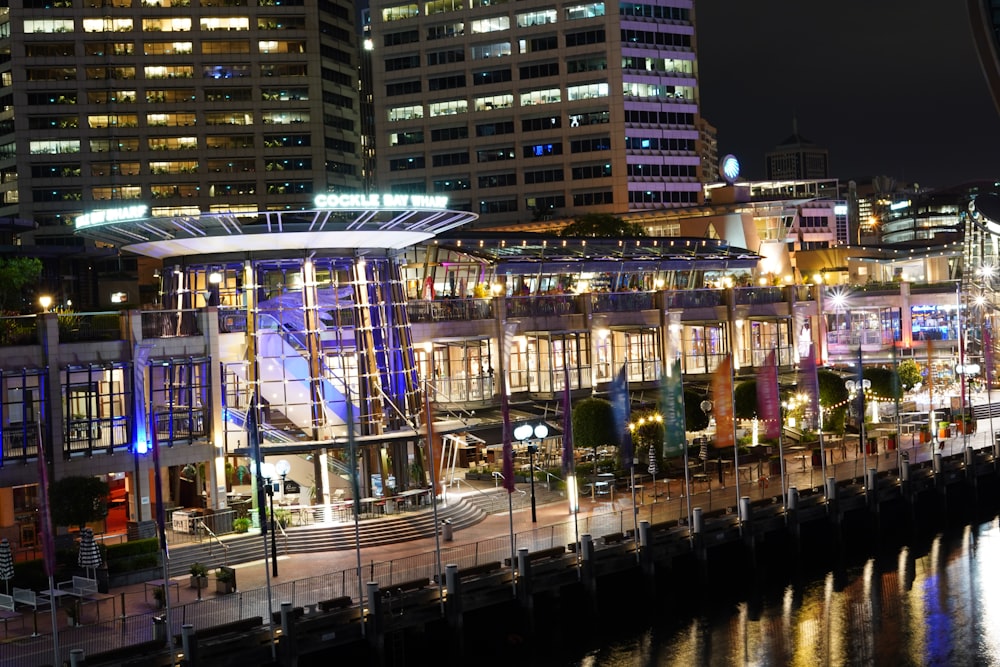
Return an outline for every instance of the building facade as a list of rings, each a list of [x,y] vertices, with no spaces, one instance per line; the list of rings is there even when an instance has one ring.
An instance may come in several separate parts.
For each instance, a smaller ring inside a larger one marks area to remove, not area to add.
[[[593,212],[612,213],[689,206],[701,200],[694,3],[689,0],[653,0],[643,3],[512,2],[447,0],[419,3],[380,0],[371,6],[378,179],[381,188],[395,192],[447,193],[454,207],[478,213],[482,227]]]
[[[362,179],[358,90],[358,40],[353,3],[262,0],[258,2],[195,0],[30,0],[12,4],[0,11],[0,47],[6,55],[0,71],[0,215],[33,222],[38,230],[21,236],[24,244],[48,248],[61,245],[78,254],[94,245],[71,233],[74,219],[92,209],[145,202],[151,216],[183,216],[208,212],[298,208],[315,193],[330,191],[360,192]],[[56,274],[47,281],[59,304],[86,304],[91,294]]]

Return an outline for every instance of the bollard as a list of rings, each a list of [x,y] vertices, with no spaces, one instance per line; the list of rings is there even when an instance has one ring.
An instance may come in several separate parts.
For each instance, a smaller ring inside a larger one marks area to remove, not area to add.
[[[86,663],[85,653],[83,649],[76,648],[70,651],[70,667],[85,667]]]
[[[751,517],[750,496],[744,496],[740,498],[739,505],[739,519],[742,524],[750,521]]]
[[[185,659],[185,664],[190,665],[198,665],[197,646],[197,639],[195,635],[195,630],[193,624],[183,624],[181,637],[182,643],[182,649]]]
[[[836,478],[831,476],[827,478],[825,486],[825,492],[827,503],[838,500],[837,499]]]
[[[443,540],[448,542],[453,541],[453,528],[452,521],[450,518],[442,520],[442,534]]]
[[[975,450],[971,447],[967,447],[964,451],[964,456],[966,468],[971,471],[974,467],[975,461]]]
[[[867,491],[871,493],[877,490],[877,468],[870,468],[867,472],[866,479],[866,483]]]
[[[910,481],[910,464],[909,460],[904,458],[901,462],[900,477],[902,482],[907,483]]]
[[[797,510],[799,495],[798,488],[793,486],[788,488],[788,505],[787,510],[792,511]]]
[[[167,635],[166,618],[162,615],[157,615],[152,617],[153,627],[153,639],[157,641],[166,641]]]
[[[644,519],[639,522],[639,546],[644,549],[649,546],[650,536],[650,522]]]
[[[942,461],[942,456],[940,452],[935,452],[933,456],[933,470],[935,474],[940,474],[943,466]]]
[[[693,515],[692,518],[692,532],[695,534],[700,534],[703,529],[703,511],[701,507],[697,507],[692,510]]]

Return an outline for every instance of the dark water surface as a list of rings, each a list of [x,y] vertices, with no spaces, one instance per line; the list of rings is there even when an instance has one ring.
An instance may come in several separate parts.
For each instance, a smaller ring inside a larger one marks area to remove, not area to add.
[[[540,644],[524,664],[590,666],[761,665],[1000,665],[1000,522],[996,517],[914,540],[907,546],[882,547],[876,556],[858,559],[843,568],[784,577],[793,583],[780,583],[780,575],[758,585],[745,586],[735,595],[720,587],[698,593],[698,587],[689,587],[671,609],[637,593],[637,600],[616,611],[602,610],[609,636],[582,628],[575,637],[572,624],[559,631],[558,650]]]

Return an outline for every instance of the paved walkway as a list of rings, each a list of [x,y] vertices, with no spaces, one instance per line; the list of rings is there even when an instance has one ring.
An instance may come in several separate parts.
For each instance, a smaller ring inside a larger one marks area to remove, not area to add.
[[[488,516],[476,525],[455,531],[451,543],[428,538],[355,550],[278,556],[278,576],[270,581],[275,591],[274,609],[281,603],[280,592],[292,583],[324,574],[355,570],[360,559],[363,567],[433,553],[440,544],[441,549],[484,542],[513,533],[553,531],[573,521],[566,501],[537,505],[537,523],[532,523],[530,507]],[[648,520],[652,523],[686,518],[688,502],[682,494],[683,481],[658,479],[655,488],[647,481],[637,493],[633,520],[631,492],[627,491],[606,499],[582,498],[577,523],[580,527],[609,518],[622,524],[618,530],[631,530],[635,521]],[[64,647],[73,645],[74,635],[107,631],[92,624],[114,616],[120,620],[124,608],[128,630],[139,642],[152,636],[150,615],[159,613],[148,585],[139,583],[110,590],[110,599],[98,605],[85,604],[82,628],[66,628],[67,619],[64,610],[56,614]],[[827,475],[842,478],[862,476],[867,468],[890,469],[898,466],[898,452],[881,452],[876,456],[859,455],[855,447],[828,451]],[[716,474],[692,488],[691,507],[701,507],[706,511],[736,505],[736,478],[730,471],[721,485]],[[822,485],[823,471],[791,453],[786,455],[787,484],[801,490]],[[240,591],[259,591],[265,588],[271,571],[262,559],[266,548],[261,537],[261,560],[235,565]],[[967,444],[978,449],[992,444],[989,420],[980,420],[977,432],[966,439],[960,436],[948,439],[940,451],[946,455],[960,453]],[[767,485],[761,484],[756,470],[739,472],[748,478],[741,482],[739,495],[754,499],[781,495],[780,481],[772,476]],[[171,604],[174,608],[198,600],[198,591],[188,586],[188,576],[174,578],[171,587]],[[37,616],[38,639],[24,641],[34,643],[39,652],[48,651],[51,660],[51,617],[46,612]],[[8,622],[8,639],[30,636],[36,625],[31,609],[18,608],[24,615],[24,629],[15,620]],[[458,488],[449,489],[445,502],[452,502],[464,495],[493,487],[492,483],[463,482]],[[912,463],[932,459],[931,445],[914,444],[906,450]],[[223,605],[243,596],[219,596],[219,622],[230,620],[235,611],[230,607],[222,610]],[[254,615],[252,611],[267,608],[260,600],[247,602],[242,615]],[[214,580],[209,579],[209,589],[201,591],[203,599],[216,599]],[[0,646],[0,664],[7,664],[4,647]],[[17,664],[44,664],[19,660]],[[994,424],[1000,429],[1000,418]]]

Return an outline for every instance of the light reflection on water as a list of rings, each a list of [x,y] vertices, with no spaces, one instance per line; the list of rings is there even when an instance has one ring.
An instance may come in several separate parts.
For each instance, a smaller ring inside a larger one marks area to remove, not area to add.
[[[786,587],[758,604],[757,612],[749,601],[741,601],[733,607],[712,610],[677,627],[677,621],[656,623],[571,663],[580,667],[728,665],[793,665],[802,667],[852,665],[1000,665],[1000,522],[996,519],[951,535],[934,537],[926,554],[916,557],[908,546],[878,564],[874,558],[837,576],[832,571],[820,579]]]

